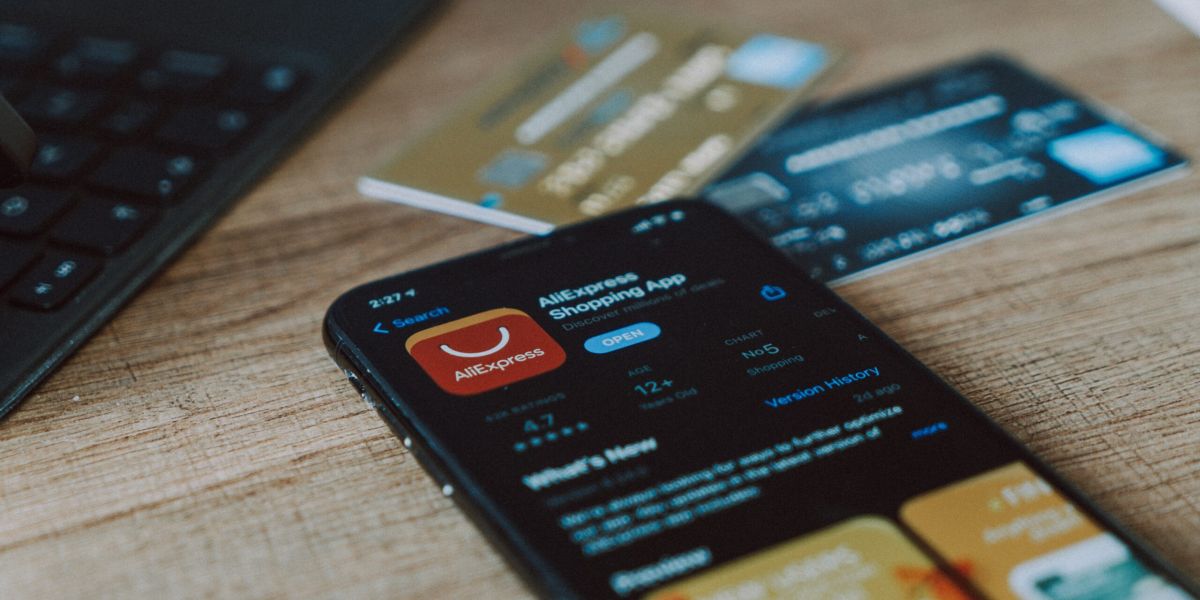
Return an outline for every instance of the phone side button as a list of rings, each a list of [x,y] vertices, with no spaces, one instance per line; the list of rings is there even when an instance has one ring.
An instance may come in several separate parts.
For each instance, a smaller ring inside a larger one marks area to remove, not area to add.
[[[412,436],[396,416],[376,398],[372,391],[353,370],[344,369],[346,376],[355,389],[358,390],[364,402],[370,407],[376,411],[389,427],[402,441],[404,447],[414,455],[427,473],[431,476],[445,498],[454,495],[455,488],[442,473],[440,469],[422,448],[418,447]]]
[[[397,427],[393,426],[402,439],[405,446],[417,460],[423,469],[432,479],[435,485],[445,497],[451,497],[454,493],[456,488],[445,475],[442,468],[433,458],[430,453],[410,436]],[[381,414],[387,415],[387,410],[381,410]]]
[[[367,391],[361,380],[355,372],[349,369],[344,368],[343,370],[349,382],[359,394],[361,399],[366,403],[369,408],[378,410],[379,406],[374,401]]]
[[[428,452],[422,447],[414,443],[411,451],[417,461],[432,479],[434,484],[441,492],[444,496],[449,497],[454,493],[454,486],[450,483],[449,478],[444,475],[440,466],[436,464]]]
[[[413,446],[412,438],[408,432],[372,393],[356,372],[351,369],[343,367],[344,372],[349,382],[359,394],[364,403],[378,414],[395,434],[403,440],[405,448],[411,450]]]
[[[366,389],[363,393],[363,399],[366,404],[375,410],[397,437],[401,439],[405,448],[411,451],[414,447],[413,438],[403,423],[384,406],[382,402],[375,398],[370,390]]]

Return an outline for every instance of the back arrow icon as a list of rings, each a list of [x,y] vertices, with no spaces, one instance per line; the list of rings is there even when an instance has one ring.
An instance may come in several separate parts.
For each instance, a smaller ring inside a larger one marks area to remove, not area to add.
[[[377,322],[373,330],[375,333],[382,334],[388,334],[391,332],[384,328],[382,322]]]

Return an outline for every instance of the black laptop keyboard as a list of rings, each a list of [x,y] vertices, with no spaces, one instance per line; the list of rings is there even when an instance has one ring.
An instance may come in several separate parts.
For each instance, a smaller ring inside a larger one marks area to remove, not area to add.
[[[0,23],[0,91],[38,134],[39,144],[27,184],[0,192],[0,299],[13,319],[21,311],[53,311],[67,304],[104,270],[106,261],[125,253],[167,213],[189,202],[189,192],[230,152],[249,141],[263,124],[295,95],[304,78],[299,70],[286,64],[243,64],[233,58],[196,49],[154,48],[129,40],[98,37],[52,35],[24,25]]]

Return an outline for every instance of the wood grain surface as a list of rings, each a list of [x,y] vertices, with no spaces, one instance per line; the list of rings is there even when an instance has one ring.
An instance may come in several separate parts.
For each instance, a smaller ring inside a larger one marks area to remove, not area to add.
[[[443,9],[301,147],[38,390],[0,429],[0,598],[349,597],[480,598],[528,596],[529,592],[346,383],[321,346],[320,321],[329,302],[350,286],[517,238],[506,230],[365,199],[354,192],[354,180],[491,74],[537,46],[540,37],[580,17],[579,2],[463,0]],[[1191,175],[1176,182],[1019,230],[838,289],[845,297],[1194,579],[1200,572],[1200,179]],[[851,52],[850,61],[821,94],[828,97],[982,50],[999,49],[1134,117],[1193,157],[1200,157],[1200,41],[1146,0],[1056,2],[715,0],[659,2],[661,9],[830,41]]]

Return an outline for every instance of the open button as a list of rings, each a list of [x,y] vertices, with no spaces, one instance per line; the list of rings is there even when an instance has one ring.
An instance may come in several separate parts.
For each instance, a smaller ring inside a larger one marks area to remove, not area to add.
[[[643,322],[621,328],[589,338],[584,345],[585,349],[592,353],[601,354],[612,352],[656,338],[660,335],[661,329],[657,325],[647,322]]]

